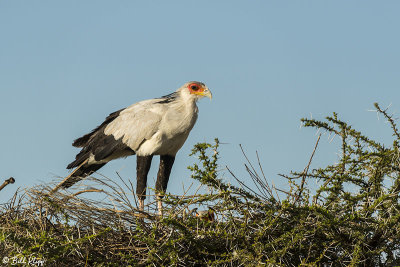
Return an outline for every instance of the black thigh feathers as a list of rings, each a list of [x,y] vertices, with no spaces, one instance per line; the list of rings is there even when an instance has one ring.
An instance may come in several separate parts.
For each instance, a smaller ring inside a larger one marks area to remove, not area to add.
[[[172,167],[174,163],[175,157],[176,156],[165,155],[161,155],[160,158],[160,163],[156,184],[156,190],[160,193],[165,193],[169,179]]]
[[[146,197],[147,176],[151,166],[151,163],[153,156],[151,155],[147,156],[137,156],[137,183],[136,194],[138,195],[139,199],[145,199]]]
[[[137,156],[137,186],[136,193],[139,199],[144,200],[146,196],[147,176],[150,168],[153,155],[147,156]],[[175,157],[168,155],[160,155],[160,164],[156,184],[156,188],[157,194],[161,197],[165,193],[169,179],[172,167],[174,163]]]

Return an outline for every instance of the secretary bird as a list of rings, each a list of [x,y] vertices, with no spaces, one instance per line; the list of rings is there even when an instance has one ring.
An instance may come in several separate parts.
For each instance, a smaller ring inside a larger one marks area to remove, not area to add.
[[[107,117],[103,123],[89,133],[75,140],[73,146],[82,148],[73,162],[68,165],[67,169],[76,168],[70,175],[55,188],[67,188],[96,171],[112,160],[137,154],[137,186],[136,191],[139,201],[139,209],[143,212],[146,192],[147,177],[153,156],[160,155],[160,162],[156,184],[157,205],[159,214],[162,215],[162,204],[161,199],[166,190],[172,166],[174,162],[175,156],[186,140],[198,117],[198,108],[195,102],[206,96],[212,98],[211,92],[203,82],[191,81],[180,87],[177,91],[159,98],[141,101],[126,108],[112,113]]]

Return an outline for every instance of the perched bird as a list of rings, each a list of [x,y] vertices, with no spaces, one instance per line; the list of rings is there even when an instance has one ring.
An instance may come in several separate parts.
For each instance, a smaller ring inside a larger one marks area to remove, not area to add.
[[[151,165],[152,157],[160,154],[160,163],[157,177],[156,186],[159,213],[162,214],[161,197],[166,190],[172,166],[174,162],[175,156],[186,140],[198,117],[198,109],[196,101],[206,96],[212,98],[211,92],[204,83],[193,81],[185,84],[175,92],[159,98],[142,101],[110,114],[103,123],[89,133],[74,141],[73,146],[82,148],[73,162],[68,165],[68,169],[76,168],[58,187],[68,188],[76,182],[98,170],[111,160],[137,154],[137,187],[136,191],[139,201],[139,208],[143,211],[146,192],[147,176]]]
[[[196,208],[191,211],[195,213],[195,216],[202,220],[210,222],[214,222],[215,220],[215,214],[214,209],[210,207],[208,210],[197,211],[199,210]]]

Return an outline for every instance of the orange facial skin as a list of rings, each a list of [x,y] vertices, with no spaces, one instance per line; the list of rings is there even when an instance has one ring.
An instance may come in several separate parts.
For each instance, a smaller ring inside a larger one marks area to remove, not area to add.
[[[204,92],[205,88],[202,84],[198,83],[192,83],[188,85],[188,88],[191,94],[204,95]]]

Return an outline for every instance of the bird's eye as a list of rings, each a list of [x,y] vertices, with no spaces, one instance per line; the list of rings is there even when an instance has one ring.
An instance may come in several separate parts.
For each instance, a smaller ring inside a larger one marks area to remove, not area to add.
[[[195,91],[199,90],[199,86],[194,84],[189,87],[194,91]]]

